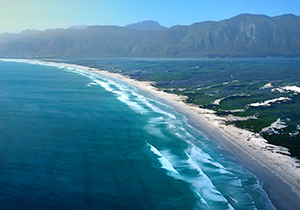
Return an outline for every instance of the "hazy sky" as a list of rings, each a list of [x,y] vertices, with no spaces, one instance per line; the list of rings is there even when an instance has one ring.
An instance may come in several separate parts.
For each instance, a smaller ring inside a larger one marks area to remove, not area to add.
[[[292,13],[296,15],[300,15],[300,0],[182,0],[87,0],[0,0],[0,33],[8,32],[17,33],[26,29],[36,29],[43,30],[51,28],[64,28],[75,25],[117,25],[121,26],[145,20],[153,20],[157,21],[162,25],[168,27],[175,25],[189,25],[195,22],[199,22],[207,20],[214,20],[216,21],[229,18],[242,13],[263,14],[270,16]]]

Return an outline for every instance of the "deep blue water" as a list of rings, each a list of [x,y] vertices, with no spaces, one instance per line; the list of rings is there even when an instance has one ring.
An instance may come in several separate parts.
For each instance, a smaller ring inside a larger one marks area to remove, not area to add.
[[[14,62],[10,61],[0,61],[0,188],[0,209],[183,209],[270,209],[274,208],[254,175],[247,171],[206,136],[189,125],[185,118],[170,107],[154,99],[135,88],[125,84],[94,73],[61,65],[47,64],[35,61]]]

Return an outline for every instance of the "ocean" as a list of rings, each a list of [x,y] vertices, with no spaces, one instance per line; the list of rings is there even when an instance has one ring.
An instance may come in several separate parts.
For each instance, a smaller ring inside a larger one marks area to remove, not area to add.
[[[0,60],[0,68],[0,174],[0,209],[148,209],[248,209],[275,209],[262,188],[260,180],[242,166],[236,158],[199,130],[190,125],[187,119],[173,108],[154,98],[150,95],[130,85],[90,71],[61,64],[49,64],[37,61]]]

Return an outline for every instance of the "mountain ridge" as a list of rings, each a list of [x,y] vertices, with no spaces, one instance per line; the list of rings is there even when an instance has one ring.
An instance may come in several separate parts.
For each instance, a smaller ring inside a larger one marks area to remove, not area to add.
[[[163,26],[161,26],[158,22],[150,20],[145,20],[147,21],[143,21],[136,23],[130,24],[123,27],[132,29],[136,30],[151,31],[163,30],[167,30],[167,28]]]
[[[65,29],[51,29],[25,36],[9,42],[0,44],[0,57],[20,57],[24,56],[39,57],[47,56],[57,57],[61,56],[72,57],[98,57],[107,56],[118,57],[122,56],[135,57],[267,57],[269,56],[300,57],[300,18],[292,14],[271,17],[264,15],[241,14],[225,20],[197,22],[187,26],[176,25],[169,28],[164,28],[158,23],[154,21],[145,21],[123,27],[117,26],[88,26],[79,30]],[[162,28],[156,31],[155,27]]]

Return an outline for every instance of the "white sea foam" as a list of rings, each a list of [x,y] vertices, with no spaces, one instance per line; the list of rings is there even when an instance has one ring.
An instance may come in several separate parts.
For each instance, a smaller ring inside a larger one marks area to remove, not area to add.
[[[191,159],[195,161],[195,162],[199,164],[200,163],[207,163],[214,167],[211,167],[216,169],[212,169],[210,170],[214,170],[218,171],[219,174],[224,174],[233,175],[231,172],[226,169],[223,165],[216,161],[212,159],[212,157],[208,154],[203,152],[201,149],[194,146],[190,149],[190,155]]]
[[[170,132],[179,137],[183,140],[186,141],[193,139],[195,139],[194,136],[189,133],[184,127],[184,125],[188,126],[186,118],[183,117],[181,118],[176,117],[175,115],[170,112],[174,111],[172,108],[164,104],[160,104],[159,102],[154,102],[158,105],[152,105],[154,104],[150,103],[151,99],[147,101],[146,100],[146,105],[153,111],[161,115],[160,121],[161,120],[165,121],[162,123],[167,125],[167,128]],[[160,105],[164,106],[165,110],[162,109],[157,106]],[[164,111],[167,110],[169,111]]]
[[[205,174],[200,167],[192,158],[188,153],[186,153],[187,159],[185,160],[174,154],[169,150],[158,151],[158,149],[148,143],[150,149],[154,154],[158,156],[158,159],[162,166],[161,167],[165,169],[169,172],[173,172],[170,175],[183,180],[184,181],[191,184],[193,187],[195,192],[199,197],[201,203],[207,204],[217,202],[227,205],[228,209],[233,209],[226,199],[217,189],[213,184],[209,178]],[[197,173],[193,172],[192,171],[196,171]]]
[[[163,168],[167,170],[176,174],[178,174],[178,173],[174,168],[170,162],[157,150],[154,146],[148,143],[150,147],[150,150],[156,155],[157,155],[160,162],[162,166],[162,168]]]
[[[162,110],[156,106],[151,104],[152,103],[146,102],[146,104],[150,109],[151,107],[151,110],[155,112],[163,115],[168,117],[172,119],[176,119],[176,116],[168,112]]]
[[[148,112],[142,105],[137,102],[146,101],[144,97],[137,93],[130,87],[120,83],[121,82],[114,82],[111,78],[107,78],[106,76],[99,75],[87,70],[78,68],[66,67],[65,70],[80,74],[81,75],[85,76],[94,81],[88,85],[88,86],[97,84],[104,88],[105,90],[113,93],[116,94],[117,99],[129,106],[131,109],[139,113],[143,114]],[[130,96],[135,96],[135,98],[131,99]]]
[[[186,162],[189,166],[190,169],[194,169],[198,172],[198,176],[187,178],[186,177],[186,181],[192,184],[195,189],[207,203],[214,202],[219,202],[225,204],[227,204],[228,209],[233,209],[232,207],[224,196],[218,190],[214,185],[207,175],[203,172],[199,165],[195,162],[191,156],[187,154],[188,158]]]
[[[138,96],[138,94],[133,91],[130,87],[117,83],[110,79],[108,79],[104,76],[98,75],[84,69],[76,68],[69,68],[69,67],[65,69],[65,70],[80,74],[81,75],[85,76],[91,79],[93,82],[89,83],[88,86],[95,85],[97,84],[104,88],[105,90],[113,93],[116,94],[117,99],[129,106],[131,109],[135,111],[143,114],[148,112],[144,107],[136,102],[140,100],[136,100],[137,98],[130,99],[130,96]]]
[[[98,84],[96,82],[92,82],[86,85],[89,86],[93,86]]]
[[[111,88],[109,83],[105,82],[95,79],[94,82],[95,83],[99,85],[105,89],[106,91],[113,92],[113,90]]]
[[[168,130],[174,135],[183,140],[188,142],[195,139],[194,136],[189,133],[184,127],[184,125],[187,125],[187,122],[185,118],[179,119],[173,114],[170,113],[171,109],[171,108],[165,105],[164,105],[166,109],[170,111],[166,111],[158,107],[158,105],[162,105],[162,104],[157,103],[157,105],[153,105],[153,104],[149,102],[152,100],[144,100],[147,107],[148,107],[153,111],[161,115],[161,116],[158,121],[157,117],[156,119],[151,118],[150,122],[148,123],[153,123],[157,125],[160,124],[166,124]]]
[[[217,202],[227,205],[228,209],[233,209],[231,205],[229,204],[227,200],[218,190],[214,185],[208,176],[204,173],[199,165],[193,159],[187,152],[185,152],[187,159],[183,159],[176,155],[172,154],[170,150],[164,150],[160,152],[160,153],[171,164],[173,168],[175,167],[177,172],[182,180],[192,185],[196,194],[200,197],[202,203],[206,203],[207,204]]]
[[[239,191],[239,195],[235,195],[235,192],[231,193],[227,191],[227,195],[235,196],[235,200],[229,199],[228,201],[219,191],[210,180],[206,182],[208,184],[205,186],[197,186],[201,189],[205,190],[200,192],[200,193],[206,201],[213,200],[214,202],[227,203],[229,209],[233,209],[230,203],[240,203],[238,202],[244,203],[252,209],[256,209],[255,204],[252,199],[250,195],[244,190],[241,180],[232,173],[221,164],[215,160],[211,158],[209,154],[205,153],[200,149],[196,147],[192,147],[186,152],[189,158],[187,162],[190,166],[195,168],[199,171],[202,170],[204,175],[207,177],[209,176],[205,175],[207,169],[210,173],[214,171],[219,173],[222,177],[226,178],[226,183],[233,191]],[[190,180],[194,187],[199,183],[199,179],[197,183],[197,178]],[[201,165],[205,163],[209,168],[205,168]]]
[[[137,103],[138,102],[132,101],[128,98],[129,97],[123,94],[118,94],[120,95],[117,99],[126,104],[133,110],[139,113],[147,113],[148,111]]]
[[[111,92],[113,92],[118,95],[117,99],[128,105],[131,109],[139,113],[143,114],[148,113],[148,111],[144,106],[142,102],[141,98],[135,97],[139,95],[133,90],[129,87],[124,86],[126,85],[122,85],[115,83],[113,83],[116,89]],[[134,97],[131,99],[132,96],[136,96]]]

